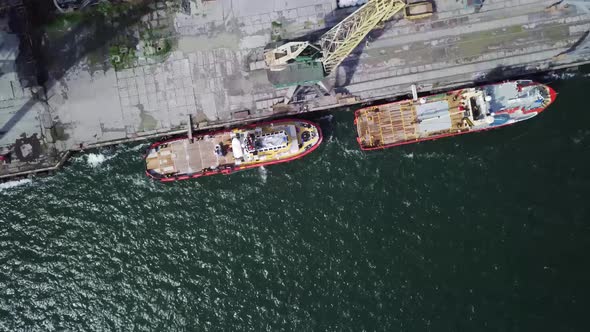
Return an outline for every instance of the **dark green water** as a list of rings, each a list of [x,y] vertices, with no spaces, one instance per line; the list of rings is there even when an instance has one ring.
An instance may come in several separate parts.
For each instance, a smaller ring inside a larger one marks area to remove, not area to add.
[[[112,151],[98,151],[106,160],[96,166],[90,165],[88,155],[77,156],[59,175],[0,190],[0,331],[172,331],[239,330],[460,331],[589,331],[590,286],[590,210],[590,135],[589,78],[577,78],[552,83],[560,93],[556,103],[535,119],[495,131],[452,138],[370,153],[357,150],[351,112],[335,113],[320,120],[327,136],[322,147],[301,161],[241,173],[172,184],[154,183],[143,176],[141,154],[146,145],[131,145]]]

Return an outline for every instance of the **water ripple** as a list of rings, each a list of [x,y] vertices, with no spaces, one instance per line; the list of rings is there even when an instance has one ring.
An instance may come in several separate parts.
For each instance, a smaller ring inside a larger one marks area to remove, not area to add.
[[[550,275],[538,266],[552,265],[564,272],[573,272],[571,267],[563,264],[559,253],[576,258],[575,240],[586,234],[587,201],[590,185],[586,163],[570,152],[583,148],[568,136],[550,135],[550,145],[541,144],[545,128],[535,128],[515,141],[518,131],[500,131],[471,138],[462,137],[373,152],[360,152],[355,141],[350,112],[323,119],[328,137],[319,150],[299,161],[229,175],[168,184],[155,183],[142,174],[141,152],[146,145],[133,145],[91,152],[104,158],[96,168],[87,162],[88,155],[80,155],[55,177],[38,179],[0,191],[0,318],[0,331],[209,330],[371,330],[410,331],[481,330],[493,323],[489,318],[499,312],[516,312],[546,285],[567,294],[574,294],[576,281],[556,287],[552,280],[571,281],[570,274]],[[560,307],[574,308],[567,296],[557,297],[540,312],[553,317]],[[543,193],[549,187],[564,197],[558,203]],[[535,325],[526,315],[519,317],[520,326]],[[518,141],[521,148],[493,148]],[[590,274],[586,268],[576,273],[587,278]]]

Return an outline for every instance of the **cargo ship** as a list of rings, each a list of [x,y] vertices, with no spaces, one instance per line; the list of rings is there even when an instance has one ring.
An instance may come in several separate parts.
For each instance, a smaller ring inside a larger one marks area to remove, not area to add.
[[[296,119],[284,119],[263,123],[250,125],[238,128],[215,131],[192,137],[186,136],[155,143],[148,148],[145,158],[146,166],[146,175],[156,180],[166,182],[189,179],[218,174],[229,174],[240,170],[286,162],[303,157],[317,148],[322,140],[322,134],[319,126],[309,121]]]
[[[519,80],[462,89],[411,100],[406,100],[363,108],[356,111],[354,120],[358,135],[357,140],[362,150],[371,150],[380,149],[434,139],[502,127],[534,117],[550,105],[556,99],[556,92],[548,86],[528,80]]]

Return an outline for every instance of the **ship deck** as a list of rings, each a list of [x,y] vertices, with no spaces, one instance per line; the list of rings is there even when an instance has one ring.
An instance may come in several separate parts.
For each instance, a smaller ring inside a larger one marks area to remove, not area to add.
[[[207,168],[212,168],[228,164],[234,164],[234,156],[230,150],[223,156],[216,154],[214,149],[221,143],[225,145],[231,144],[230,132],[223,132],[212,136],[207,136],[196,138],[192,142],[188,139],[174,141],[166,144],[166,147],[161,147],[159,151],[151,153],[147,158],[147,166],[148,170],[154,170],[162,174],[170,174],[174,173],[183,174],[187,174],[199,172]]]
[[[360,140],[361,146],[368,148],[384,146],[419,139],[438,134],[462,129],[462,112],[458,111],[460,100],[455,100],[451,94],[443,94],[425,98],[424,104],[412,101],[406,101],[386,104],[359,110],[356,117],[358,136]]]
[[[146,159],[147,173],[157,177],[165,177],[191,175],[210,172],[215,173],[243,169],[276,162],[289,160],[305,153],[321,141],[320,128],[304,120],[278,120],[274,122],[197,136],[192,140],[185,138],[162,143],[151,148]]]

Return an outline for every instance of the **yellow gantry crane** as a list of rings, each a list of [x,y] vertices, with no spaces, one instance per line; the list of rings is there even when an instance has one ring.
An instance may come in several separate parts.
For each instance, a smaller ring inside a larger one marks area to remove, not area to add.
[[[265,62],[269,70],[268,75],[271,82],[278,87],[317,83],[334,71],[342,62],[378,24],[389,19],[406,7],[406,3],[401,0],[368,0],[368,2],[331,29],[322,36],[316,45],[306,41],[286,43],[279,47],[265,52]]]

